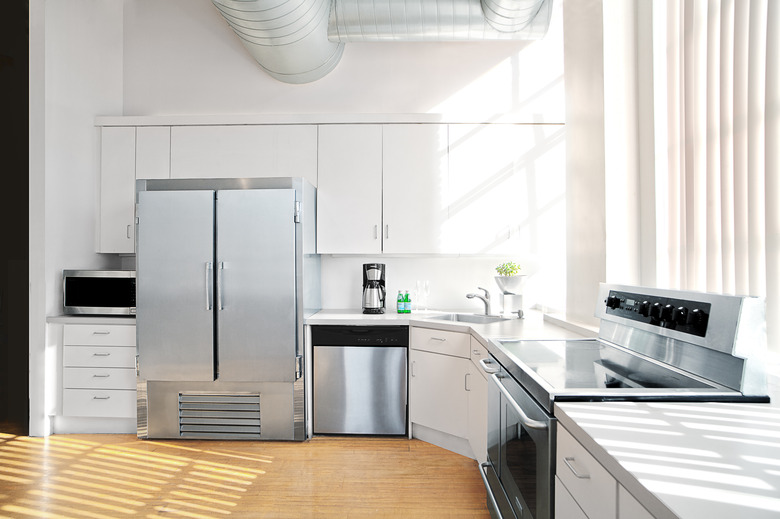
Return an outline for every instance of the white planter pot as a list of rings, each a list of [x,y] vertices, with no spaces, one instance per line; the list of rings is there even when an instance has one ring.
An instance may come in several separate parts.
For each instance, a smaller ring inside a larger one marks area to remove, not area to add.
[[[526,276],[524,275],[517,275],[515,276],[495,276],[496,282],[503,294],[521,295],[523,292],[523,288]]]

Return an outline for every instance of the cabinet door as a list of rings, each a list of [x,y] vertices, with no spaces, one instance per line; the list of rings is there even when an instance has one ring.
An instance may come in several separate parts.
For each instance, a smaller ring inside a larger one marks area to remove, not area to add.
[[[312,125],[238,125],[234,126],[184,126],[171,128],[171,178],[227,178],[288,177],[295,176],[305,177],[316,186],[317,158],[317,128]]]
[[[653,519],[653,515],[638,502],[620,483],[618,486],[618,519]]]
[[[383,181],[383,253],[434,253],[455,252],[446,249],[442,233],[448,216],[447,197],[448,172],[447,125],[425,124],[383,125],[382,175]]]
[[[565,151],[563,147],[563,127],[556,125],[479,124],[475,125],[449,125],[449,218],[444,235],[445,246],[449,252],[474,253],[513,254],[538,251],[542,245],[549,249],[551,241],[562,246],[564,237]]]
[[[166,179],[170,177],[170,127],[166,126],[136,127],[136,179]]]
[[[557,475],[555,478],[555,519],[588,519],[588,516],[584,513],[575,500],[568,491],[566,487],[561,482]]]
[[[378,125],[322,125],[319,129],[317,215],[317,252],[321,254],[345,253],[379,254],[382,250],[382,127]]]
[[[467,418],[468,414],[468,394],[466,389],[469,360],[412,349],[410,353],[410,418],[412,422],[461,438],[467,438],[468,432]]]
[[[132,127],[103,127],[101,131],[100,186],[100,210],[97,252],[106,253],[134,253],[134,206],[135,174],[135,149],[136,129]]]
[[[487,453],[488,389],[487,376],[478,364],[478,360],[486,356],[488,351],[474,338],[470,336],[471,352],[471,362],[469,366],[468,387],[468,408],[469,442],[477,460],[481,463],[485,462]]]

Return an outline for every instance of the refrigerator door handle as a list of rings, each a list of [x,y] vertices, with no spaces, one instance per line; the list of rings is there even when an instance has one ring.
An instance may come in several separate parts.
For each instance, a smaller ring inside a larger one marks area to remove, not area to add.
[[[223,298],[223,280],[222,280],[224,272],[224,262],[219,262],[217,268],[217,275],[216,279],[217,281],[216,285],[217,297],[217,309],[221,311],[224,309]]]
[[[205,273],[206,295],[206,310],[212,310],[213,306],[213,294],[212,290],[213,286],[213,264],[210,262],[205,262]]]

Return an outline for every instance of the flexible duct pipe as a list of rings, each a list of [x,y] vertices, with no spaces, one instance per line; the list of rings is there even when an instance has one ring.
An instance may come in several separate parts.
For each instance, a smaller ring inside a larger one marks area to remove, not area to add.
[[[549,26],[553,0],[457,0],[332,0],[328,36],[331,41],[343,42],[374,41],[473,41],[483,40],[540,39],[545,35]]]
[[[481,4],[484,15],[488,23],[495,29],[501,32],[515,33],[522,30],[529,24],[533,22],[546,0],[481,0]]]
[[[274,78],[287,83],[305,83],[317,80],[329,73],[338,63],[343,52],[343,43],[331,42],[327,39],[328,20],[331,4],[331,0],[211,0],[258,64]]]

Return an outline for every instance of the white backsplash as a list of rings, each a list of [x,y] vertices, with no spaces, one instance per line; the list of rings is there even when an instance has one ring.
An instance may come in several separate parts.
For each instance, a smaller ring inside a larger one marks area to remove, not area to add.
[[[430,292],[427,305],[428,309],[482,313],[485,305],[479,299],[467,299],[465,294],[474,292],[481,293],[477,287],[483,287],[490,291],[494,314],[502,311],[500,291],[494,279],[496,265],[509,259],[490,257],[474,257],[462,256],[440,257],[337,256],[322,255],[322,309],[360,309],[362,300],[362,264],[376,262],[386,264],[387,311],[394,311],[398,290],[408,290],[413,298],[413,308],[418,308],[414,293],[417,281],[429,280]],[[545,281],[546,273],[536,266],[522,262],[529,276],[524,291],[524,304],[525,308],[541,303],[542,288],[550,286],[550,282],[564,286],[561,276],[549,276],[557,279]],[[552,293],[547,289],[546,294]]]

